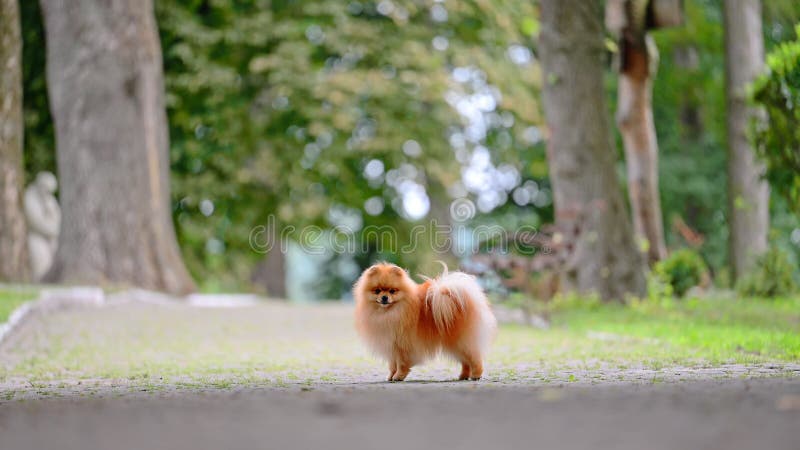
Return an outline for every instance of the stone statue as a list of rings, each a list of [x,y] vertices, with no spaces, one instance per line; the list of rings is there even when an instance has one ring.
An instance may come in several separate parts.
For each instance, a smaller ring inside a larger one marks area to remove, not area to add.
[[[55,195],[57,184],[56,176],[49,172],[40,172],[33,183],[26,188],[24,195],[24,209],[28,227],[28,247],[32,276],[35,281],[39,281],[50,268],[57,245],[61,219],[61,211]]]

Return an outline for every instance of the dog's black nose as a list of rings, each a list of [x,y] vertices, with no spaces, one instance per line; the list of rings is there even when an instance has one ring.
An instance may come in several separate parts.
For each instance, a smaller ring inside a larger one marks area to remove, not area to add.
[[[385,295],[381,297],[381,303],[385,303],[384,304],[388,303],[388,296]]]

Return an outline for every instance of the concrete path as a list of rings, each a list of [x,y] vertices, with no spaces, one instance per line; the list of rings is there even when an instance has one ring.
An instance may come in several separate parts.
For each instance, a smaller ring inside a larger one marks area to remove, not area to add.
[[[652,449],[797,450],[799,441],[800,409],[800,380],[774,379],[768,380],[714,382],[710,381],[650,386],[599,385],[592,387],[540,387],[510,386],[477,388],[477,383],[444,389],[434,384],[413,383],[386,385],[386,389],[316,389],[281,391],[270,389],[246,389],[186,394],[180,396],[50,400],[11,403],[0,407],[0,448],[12,450],[163,449],[324,449],[601,449]]]

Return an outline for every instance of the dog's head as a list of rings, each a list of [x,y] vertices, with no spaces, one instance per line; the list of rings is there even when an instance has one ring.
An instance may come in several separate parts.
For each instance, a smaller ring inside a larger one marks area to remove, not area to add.
[[[395,265],[387,263],[378,263],[365,270],[358,281],[355,286],[355,298],[361,301],[370,302],[380,308],[388,308],[394,305],[408,300],[413,294],[410,284],[410,280],[407,273],[401,268]]]

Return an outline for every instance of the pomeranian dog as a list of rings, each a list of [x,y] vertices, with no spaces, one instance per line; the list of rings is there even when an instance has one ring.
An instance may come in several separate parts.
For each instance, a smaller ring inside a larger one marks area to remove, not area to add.
[[[448,272],[444,262],[444,273],[433,279],[427,279],[419,285],[401,267],[386,263],[378,263],[365,270],[354,286],[356,329],[370,349],[389,363],[388,381],[403,381],[412,367],[443,353],[461,363],[460,380],[479,380],[483,372],[483,360],[496,331],[496,321],[485,294],[473,276],[460,272]]]

